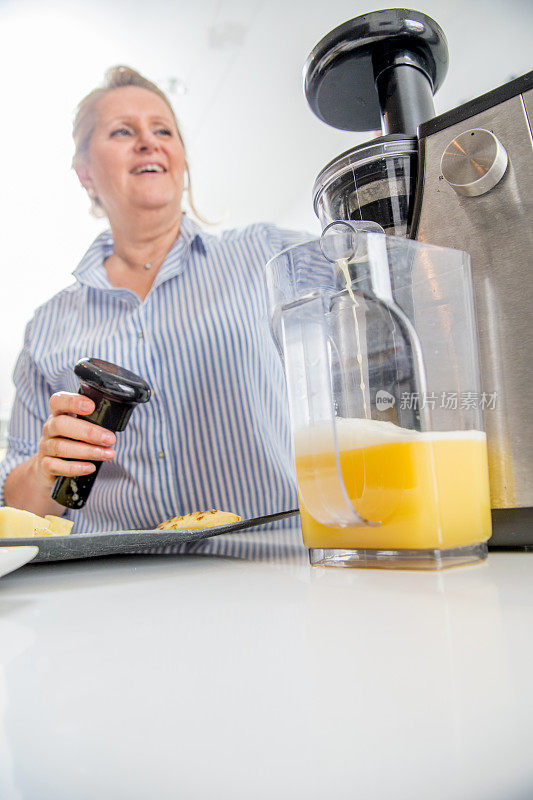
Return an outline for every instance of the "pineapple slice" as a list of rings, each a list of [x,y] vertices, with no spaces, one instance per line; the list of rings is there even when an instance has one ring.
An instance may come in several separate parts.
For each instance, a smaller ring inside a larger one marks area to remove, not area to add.
[[[45,531],[50,530],[46,520],[30,512],[9,507],[0,507],[0,537],[5,538],[22,538],[33,537],[36,531],[44,531],[40,535],[47,535]]]
[[[156,530],[186,530],[201,529],[211,527],[216,527],[240,521],[241,517],[233,513],[213,509],[202,512],[194,512],[184,515],[175,517],[163,522],[154,529]]]
[[[73,526],[73,521],[52,515],[46,515],[44,518],[24,510],[8,507],[0,507],[0,538],[24,538],[46,536],[62,536],[69,535]]]
[[[52,515],[45,515],[44,519],[49,523],[51,535],[64,536],[69,535],[73,526],[74,522],[65,518]],[[50,535],[50,534],[43,534],[46,535]]]

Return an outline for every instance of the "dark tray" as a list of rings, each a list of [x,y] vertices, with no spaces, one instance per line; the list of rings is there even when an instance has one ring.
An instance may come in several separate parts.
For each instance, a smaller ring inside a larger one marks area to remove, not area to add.
[[[298,509],[241,521],[221,526],[194,530],[172,531],[139,530],[105,532],[86,534],[74,534],[62,537],[54,536],[23,538],[0,538],[0,546],[14,546],[33,545],[39,547],[39,551],[32,563],[97,557],[120,554],[136,553],[149,549],[194,542],[223,534],[242,532],[250,528],[298,515]]]

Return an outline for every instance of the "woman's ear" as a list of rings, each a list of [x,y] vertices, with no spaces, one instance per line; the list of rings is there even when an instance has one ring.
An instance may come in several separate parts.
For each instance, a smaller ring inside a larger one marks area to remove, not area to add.
[[[80,162],[74,166],[75,171],[82,186],[86,189],[90,196],[95,195],[94,183],[91,176],[90,171],[88,164],[84,162]]]

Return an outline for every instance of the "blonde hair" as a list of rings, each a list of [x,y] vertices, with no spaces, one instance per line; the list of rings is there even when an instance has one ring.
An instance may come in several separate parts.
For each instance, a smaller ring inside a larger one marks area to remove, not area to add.
[[[72,165],[75,169],[83,163],[87,158],[90,142],[96,123],[96,105],[101,98],[115,89],[132,86],[142,88],[152,92],[161,98],[169,108],[180,140],[185,150],[185,144],[172,106],[168,98],[158,86],[133,69],[127,66],[119,65],[108,69],[105,74],[104,83],[84,97],[77,107],[73,124],[73,137],[75,145],[75,151],[72,161]],[[188,203],[195,216],[203,222],[207,222],[197,212],[192,199],[190,171],[186,160],[186,166]],[[89,195],[91,200],[91,213],[97,217],[105,216],[105,212],[98,197]]]

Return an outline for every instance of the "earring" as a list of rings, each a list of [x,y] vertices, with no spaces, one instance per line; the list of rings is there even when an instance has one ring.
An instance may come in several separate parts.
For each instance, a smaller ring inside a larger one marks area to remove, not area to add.
[[[87,191],[89,196],[91,200],[95,200],[96,198],[96,193],[93,188],[89,188]]]

